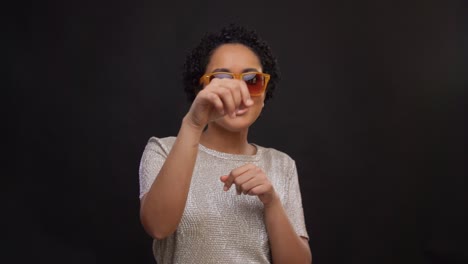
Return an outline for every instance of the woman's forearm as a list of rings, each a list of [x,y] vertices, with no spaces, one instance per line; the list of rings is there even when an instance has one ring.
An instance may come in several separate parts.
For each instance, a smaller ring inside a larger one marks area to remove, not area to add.
[[[198,146],[202,130],[193,126],[184,118],[176,140],[165,162],[148,192],[143,197],[141,201],[140,216],[141,221],[145,229],[153,238],[162,239],[173,233],[176,229],[181,219],[185,206],[189,190],[194,167],[198,151]]]
[[[273,263],[312,263],[312,257],[310,249],[306,239],[297,235],[289,220],[283,207],[278,197],[274,197],[276,198],[269,204],[265,206],[265,220],[272,253]]]

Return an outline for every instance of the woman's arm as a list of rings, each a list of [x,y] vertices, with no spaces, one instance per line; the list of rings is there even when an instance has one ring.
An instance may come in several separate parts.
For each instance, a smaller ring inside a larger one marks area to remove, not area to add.
[[[273,263],[312,263],[312,256],[307,239],[297,235],[294,229],[289,221],[284,209],[279,198],[275,194],[275,198],[272,199],[269,204],[265,204],[265,221],[267,230],[269,237],[273,261]]]
[[[154,182],[149,190],[141,199],[140,216],[141,221],[144,228],[148,234],[157,239],[162,239],[173,233],[177,227],[181,219],[185,206],[190,186],[191,179],[198,151],[198,144],[202,130],[190,124],[186,117],[183,120],[176,140],[166,160]]]
[[[236,109],[243,103],[246,108],[253,105],[247,86],[243,81],[227,79],[215,79],[198,93],[187,114],[184,118],[175,142],[149,191],[142,197],[140,211],[140,218],[143,226],[148,234],[157,239],[162,239],[172,234],[180,223],[185,207],[197,155],[200,138],[204,128],[210,122],[226,115],[235,116]]]
[[[226,191],[230,189],[232,185],[236,185],[238,192],[249,195],[257,196],[264,205],[265,223],[269,238],[273,261],[275,263],[312,263],[312,258],[311,251],[309,247],[307,239],[298,236],[290,222],[282,204],[274,188],[263,170],[253,164],[247,164],[231,171],[229,175],[221,176],[220,180],[224,183],[224,190]]]

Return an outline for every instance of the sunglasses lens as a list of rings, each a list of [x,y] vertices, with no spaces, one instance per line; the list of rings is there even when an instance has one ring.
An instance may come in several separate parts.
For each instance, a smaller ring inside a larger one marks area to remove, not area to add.
[[[210,83],[213,79],[217,78],[222,79],[226,78],[233,79],[233,76],[231,74],[225,73],[215,73],[217,74],[213,74],[210,78]]]
[[[256,73],[252,72],[253,73],[245,73],[240,76],[242,76],[242,80],[246,83],[249,90],[251,96],[259,96],[264,92],[265,84],[265,79],[264,75],[260,73]],[[217,72],[209,75],[209,82],[216,78],[219,79],[233,79],[234,75],[230,73],[224,72]],[[208,79],[204,79],[205,81]]]
[[[264,76],[260,74],[256,73],[248,73],[243,76],[243,79],[247,85],[248,88],[251,95],[257,96],[262,94],[264,85]]]

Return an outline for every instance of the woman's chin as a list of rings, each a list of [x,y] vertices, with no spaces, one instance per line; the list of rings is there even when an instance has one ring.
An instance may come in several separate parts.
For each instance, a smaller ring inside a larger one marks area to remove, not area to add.
[[[253,118],[250,118],[246,115],[240,115],[233,118],[227,116],[217,121],[216,120],[216,124],[226,130],[232,132],[240,132],[245,130],[249,128],[255,120],[250,120]]]

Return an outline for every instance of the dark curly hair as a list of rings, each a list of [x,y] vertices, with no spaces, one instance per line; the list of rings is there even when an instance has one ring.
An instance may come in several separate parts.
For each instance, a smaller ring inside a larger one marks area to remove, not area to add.
[[[273,97],[273,93],[280,78],[280,72],[276,57],[274,57],[270,47],[265,41],[261,39],[255,31],[234,23],[232,23],[221,28],[219,32],[208,33],[204,35],[197,46],[187,54],[185,62],[183,66],[183,85],[189,101],[192,103],[196,95],[202,88],[199,82],[200,77],[205,73],[206,68],[215,49],[224,44],[233,43],[242,44],[250,48],[259,58],[264,72],[270,74],[270,80],[268,84],[265,97],[265,101]]]

